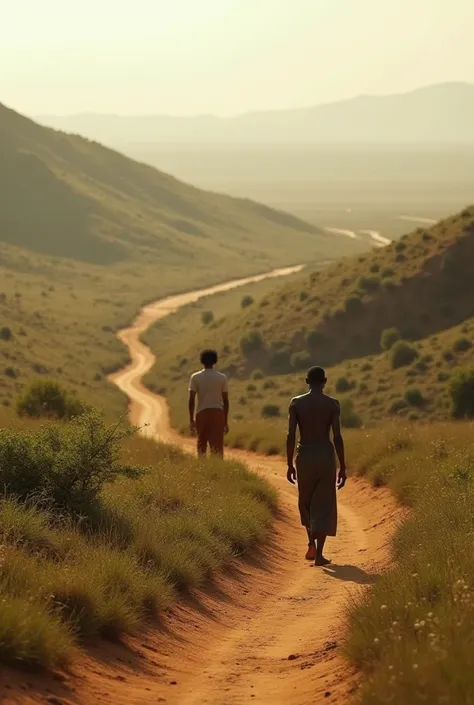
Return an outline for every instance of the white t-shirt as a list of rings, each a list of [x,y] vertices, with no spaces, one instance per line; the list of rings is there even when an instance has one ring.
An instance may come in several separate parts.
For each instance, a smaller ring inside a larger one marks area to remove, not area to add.
[[[223,409],[223,393],[228,392],[228,383],[226,375],[214,369],[204,369],[193,374],[190,379],[189,386],[189,391],[197,393],[198,403],[197,412],[207,409]]]

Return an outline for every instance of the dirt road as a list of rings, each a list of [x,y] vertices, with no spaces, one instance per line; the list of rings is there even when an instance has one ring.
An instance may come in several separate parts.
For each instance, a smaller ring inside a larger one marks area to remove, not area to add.
[[[344,611],[347,601],[387,563],[387,542],[396,512],[389,493],[371,488],[362,481],[350,479],[340,497],[340,534],[328,543],[327,552],[334,561],[329,568],[316,568],[304,561],[305,537],[296,512],[296,490],[286,482],[284,461],[232,450],[232,455],[245,461],[280,490],[281,512],[267,546],[245,560],[238,560],[207,589],[176,605],[164,619],[160,629],[152,629],[128,641],[126,647],[103,645],[77,663],[72,674],[59,684],[29,677],[31,689],[40,688],[45,700],[24,692],[17,700],[13,692],[7,703],[29,703],[48,702],[48,697],[59,698],[59,702],[86,705],[147,705],[153,703],[167,703],[171,705],[245,705],[253,702],[268,705],[304,705],[323,702],[345,703],[358,680],[338,651],[343,635]],[[120,338],[129,348],[132,362],[127,368],[115,374],[112,379],[130,398],[130,413],[134,424],[148,424],[146,434],[190,446],[190,442],[178,438],[170,427],[166,401],[144,389],[141,379],[155,361],[152,352],[140,342],[139,336],[151,323],[201,296],[237,286],[233,283],[164,300],[144,308],[132,327],[120,332]]]

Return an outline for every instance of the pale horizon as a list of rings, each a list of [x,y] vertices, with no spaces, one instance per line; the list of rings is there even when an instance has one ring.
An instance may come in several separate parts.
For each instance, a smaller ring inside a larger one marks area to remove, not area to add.
[[[469,0],[391,0],[376,4],[371,0],[205,0],[134,0],[97,0],[87,6],[78,0],[45,0],[36,6],[29,0],[1,0],[0,61],[9,68],[0,85],[0,102],[29,115],[103,113],[112,115],[229,116],[272,110],[287,110],[349,99],[356,96],[405,93],[434,84],[451,82],[474,83],[474,64],[471,51],[474,4]]]

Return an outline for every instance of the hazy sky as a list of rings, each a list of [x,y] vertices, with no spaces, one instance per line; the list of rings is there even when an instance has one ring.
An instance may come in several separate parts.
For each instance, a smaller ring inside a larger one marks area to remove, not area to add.
[[[432,83],[454,80],[474,81],[474,0],[0,0],[0,101],[26,114],[86,112],[195,114],[200,113],[232,114],[251,110],[296,107],[335,100],[359,94],[397,92]]]

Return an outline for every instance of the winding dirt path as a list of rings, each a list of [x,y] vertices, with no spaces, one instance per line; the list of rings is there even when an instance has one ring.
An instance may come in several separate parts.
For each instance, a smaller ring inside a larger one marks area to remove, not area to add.
[[[269,458],[239,451],[228,451],[228,455],[243,460],[280,490],[281,511],[267,545],[246,559],[236,559],[229,569],[218,576],[210,587],[177,604],[164,618],[160,629],[150,629],[121,646],[101,645],[79,661],[61,683],[28,676],[25,691],[6,693],[5,703],[28,704],[43,702],[85,705],[146,705],[157,702],[172,705],[246,705],[253,702],[265,705],[303,705],[325,702],[346,703],[357,685],[357,676],[344,661],[338,649],[342,639],[346,603],[388,563],[387,541],[395,523],[396,507],[388,492],[375,490],[360,480],[350,479],[340,498],[340,534],[327,545],[334,564],[326,569],[316,568],[304,562],[305,539],[296,510],[296,491],[285,480],[285,465],[281,458]],[[238,286],[239,281],[166,299],[144,307],[133,325],[120,333],[120,338],[130,349],[131,365],[112,376],[112,381],[129,396],[132,422],[147,425],[146,434],[193,449],[190,441],[178,437],[170,427],[166,401],[146,390],[140,380],[155,362],[153,354],[139,339],[142,332],[155,321],[199,297]],[[280,277],[291,270],[280,270],[271,274]]]

